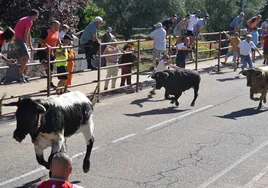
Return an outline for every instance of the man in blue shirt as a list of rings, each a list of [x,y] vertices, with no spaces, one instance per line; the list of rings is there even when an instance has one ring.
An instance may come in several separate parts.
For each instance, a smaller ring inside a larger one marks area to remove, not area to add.
[[[88,65],[88,69],[95,70],[97,70],[97,68],[92,65],[91,60],[92,59],[94,59],[94,57],[99,49],[100,41],[97,37],[97,32],[98,28],[103,21],[104,20],[100,17],[99,16],[95,17],[94,21],[87,25],[80,39],[80,43],[84,49],[87,60]]]
[[[163,27],[166,31],[167,35],[170,33],[170,28],[177,20],[177,16],[175,13],[172,17],[167,19],[162,23]]]
[[[233,32],[239,32],[240,28],[241,29],[245,14],[244,16],[244,12],[241,12],[240,15],[235,18],[231,23],[229,27],[230,27],[230,31]]]

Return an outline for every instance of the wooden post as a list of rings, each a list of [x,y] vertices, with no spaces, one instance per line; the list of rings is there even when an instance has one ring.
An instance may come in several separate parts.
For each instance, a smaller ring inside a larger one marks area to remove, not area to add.
[[[47,47],[46,52],[47,50],[47,97],[51,96],[50,95],[50,91],[51,87],[50,88],[51,78],[52,80],[51,75],[52,77],[51,73],[52,74],[51,70],[51,66],[54,66],[50,64],[50,59],[51,53],[50,55],[51,50],[50,47]]]
[[[212,43],[210,43],[209,48],[210,49],[209,54],[210,59],[212,55],[212,50],[211,52],[212,47]]]
[[[195,70],[199,69],[198,68],[198,64],[197,66],[198,62],[198,36],[196,36],[196,44],[195,49],[196,47],[195,52]]]
[[[101,56],[102,52],[101,51],[101,46],[102,46],[100,42],[99,46],[98,55],[98,71],[97,80],[98,84],[97,82],[98,87],[97,96],[98,94],[97,98],[97,102],[100,102],[100,87],[101,73]]]
[[[171,45],[172,39],[171,41],[172,38],[170,34],[169,39],[169,44],[168,48],[169,50],[168,54],[170,57],[171,53]]]
[[[221,49],[221,32],[219,32],[219,41],[218,54],[218,70],[217,70],[219,73],[220,69],[220,63]]]
[[[138,41],[138,47],[137,62],[137,75],[136,80],[137,78],[136,83],[136,92],[140,91],[139,90],[139,83],[140,69],[140,38]]]

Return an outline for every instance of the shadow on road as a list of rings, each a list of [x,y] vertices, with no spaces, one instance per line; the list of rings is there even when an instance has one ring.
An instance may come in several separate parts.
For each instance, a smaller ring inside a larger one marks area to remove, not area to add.
[[[244,79],[247,77],[241,77],[241,78],[238,76],[230,78],[217,79],[217,81],[223,82],[227,81],[231,81],[240,79]]]
[[[124,114],[127,116],[138,117],[152,115],[167,114],[171,114],[178,113],[190,110],[191,109],[187,109],[181,110],[177,108],[179,107],[168,107],[170,108],[159,109],[155,109],[147,111],[137,113],[129,114]]]
[[[244,109],[232,112],[229,114],[228,114],[221,116],[214,116],[217,117],[221,118],[230,119],[237,120],[237,118],[242,117],[250,116],[262,113],[267,111],[268,109],[263,109],[259,110],[256,108],[248,108]]]
[[[156,102],[163,101],[166,99],[156,100],[149,100],[152,98],[147,97],[146,98],[138,99],[135,100],[130,103],[131,104],[137,105],[142,108],[143,107],[143,103],[148,102]]]
[[[31,187],[31,185],[40,181],[44,178],[46,177],[44,176],[41,177],[37,179],[24,184],[20,186],[14,188],[27,188]]]

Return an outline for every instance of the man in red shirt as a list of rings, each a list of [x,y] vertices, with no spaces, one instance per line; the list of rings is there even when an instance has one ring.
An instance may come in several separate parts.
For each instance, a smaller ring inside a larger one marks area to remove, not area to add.
[[[264,60],[263,64],[266,65],[264,64],[268,65],[268,34],[267,34],[263,36],[263,48]]]
[[[45,181],[41,181],[37,183],[32,185],[31,188],[56,188],[83,188],[83,187],[73,184],[69,182],[68,181],[69,176],[72,172],[72,159],[66,153],[62,152],[61,152],[54,155],[50,168],[51,173],[51,177],[50,179]]]
[[[29,12],[28,16],[21,18],[17,23],[14,29],[15,33],[15,46],[19,54],[18,62],[20,65],[20,72],[19,70],[20,81],[26,83],[25,76],[26,75],[23,75],[26,65],[30,58],[30,56],[28,52],[28,48],[33,49],[31,42],[31,35],[30,33],[33,22],[37,20],[39,15],[39,12],[36,10],[34,9]]]

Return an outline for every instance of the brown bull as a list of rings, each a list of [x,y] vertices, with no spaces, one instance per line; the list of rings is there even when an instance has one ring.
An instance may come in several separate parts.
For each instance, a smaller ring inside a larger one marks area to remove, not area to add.
[[[265,104],[266,102],[266,96],[268,88],[268,67],[259,67],[257,68],[250,69],[248,70],[244,70],[239,73],[241,73],[245,76],[247,77],[247,86],[250,87],[250,99],[256,101],[260,101],[259,104],[258,108],[259,110],[262,106],[262,100]],[[254,94],[258,94],[256,93],[261,93],[261,94],[260,98],[258,98],[254,97]]]

